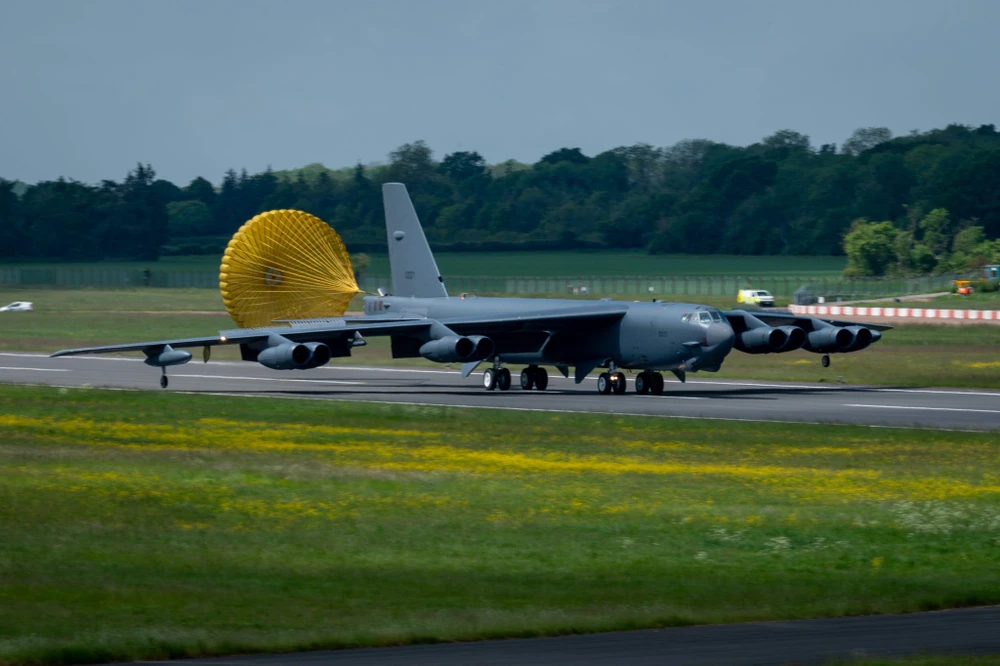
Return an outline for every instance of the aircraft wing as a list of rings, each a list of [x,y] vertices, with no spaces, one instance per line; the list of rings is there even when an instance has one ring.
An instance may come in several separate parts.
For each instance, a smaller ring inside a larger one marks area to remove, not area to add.
[[[350,317],[333,319],[287,320],[281,325],[220,331],[218,335],[191,338],[151,341],[62,350],[50,355],[54,357],[134,351],[156,352],[168,346],[176,349],[234,344],[249,344],[263,340],[276,333],[294,342],[309,342],[354,337],[357,332],[363,335],[405,335],[429,328],[438,322],[460,334],[489,334],[517,331],[546,331],[551,332],[605,324],[621,318],[628,309],[624,306],[605,307],[584,306],[555,312],[541,312],[495,317],[457,317],[438,320],[423,318]]]
[[[797,315],[789,313],[773,312],[758,310],[748,311],[736,310],[721,313],[732,323],[735,319],[741,321],[748,314],[770,326],[796,326],[808,332],[816,329],[814,322],[818,320],[838,327],[849,326],[858,326],[877,331],[891,330],[893,326],[889,325],[877,324],[830,319],[826,319],[809,315]]]
[[[435,322],[429,319],[410,319],[383,321],[372,321],[373,317],[348,325],[344,319],[320,320],[308,320],[285,325],[227,330],[213,336],[168,340],[152,341],[63,350],[53,353],[51,357],[135,351],[151,351],[161,349],[168,345],[174,348],[197,347],[236,344],[247,344],[263,340],[275,334],[297,342],[307,342],[352,337],[357,333],[379,335],[405,334],[429,327]]]

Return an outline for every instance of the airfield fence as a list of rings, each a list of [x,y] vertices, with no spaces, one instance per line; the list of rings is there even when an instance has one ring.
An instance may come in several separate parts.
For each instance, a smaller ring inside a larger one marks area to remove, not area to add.
[[[748,288],[768,290],[781,300],[791,299],[800,287],[807,287],[813,297],[823,297],[825,302],[872,299],[949,290],[953,279],[964,277],[960,275],[925,276],[902,278],[869,278],[851,279],[810,276],[669,276],[655,277],[627,276],[449,276],[446,281],[449,293],[516,295],[634,296],[639,299],[679,296],[728,296],[734,299],[738,290]],[[50,286],[116,288],[152,287],[167,288],[218,288],[218,272],[202,270],[153,270],[94,267],[0,267],[0,286]],[[358,282],[363,291],[373,293],[381,286],[391,291],[392,281],[390,275],[366,274]]]

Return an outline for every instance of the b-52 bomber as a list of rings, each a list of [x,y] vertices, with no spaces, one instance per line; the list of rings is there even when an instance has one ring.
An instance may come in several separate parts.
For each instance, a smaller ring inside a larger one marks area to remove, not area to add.
[[[162,368],[161,387],[168,387],[166,367],[190,362],[192,355],[186,348],[203,348],[206,362],[214,345],[239,345],[242,359],[276,370],[306,370],[322,366],[335,358],[348,356],[370,336],[390,336],[392,358],[423,358],[442,363],[460,363],[462,375],[467,378],[480,364],[489,364],[481,378],[484,389],[506,391],[512,387],[512,376],[506,364],[524,365],[519,377],[521,390],[545,390],[549,384],[547,366],[581,383],[597,368],[602,368],[595,385],[601,394],[626,393],[626,370],[636,372],[633,389],[640,394],[662,394],[665,370],[684,383],[688,372],[717,372],[732,349],[751,354],[786,353],[800,348],[822,355],[823,367],[829,366],[829,354],[859,352],[879,340],[887,326],[831,320],[783,313],[737,310],[723,312],[713,307],[685,303],[449,296],[405,186],[399,183],[383,184],[383,195],[393,292],[364,296],[361,316],[278,320],[267,326],[228,330],[212,336],[63,350],[51,356],[137,351],[145,353],[147,365]],[[279,272],[268,270],[269,281]]]

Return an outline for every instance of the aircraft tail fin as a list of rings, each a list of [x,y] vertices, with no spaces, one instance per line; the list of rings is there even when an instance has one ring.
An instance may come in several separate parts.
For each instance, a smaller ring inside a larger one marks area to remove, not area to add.
[[[403,183],[386,183],[382,185],[387,234],[387,238],[394,295],[426,298],[448,296],[447,291],[406,188]]]

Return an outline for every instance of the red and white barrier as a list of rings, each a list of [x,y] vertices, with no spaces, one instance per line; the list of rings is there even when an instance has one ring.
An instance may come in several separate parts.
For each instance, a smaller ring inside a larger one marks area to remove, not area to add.
[[[792,305],[788,307],[792,313],[799,315],[811,315],[833,317],[845,316],[850,317],[879,317],[921,319],[947,319],[989,321],[1000,321],[1000,311],[992,310],[929,309],[898,307],[865,307],[822,305],[812,305],[806,306]]]

